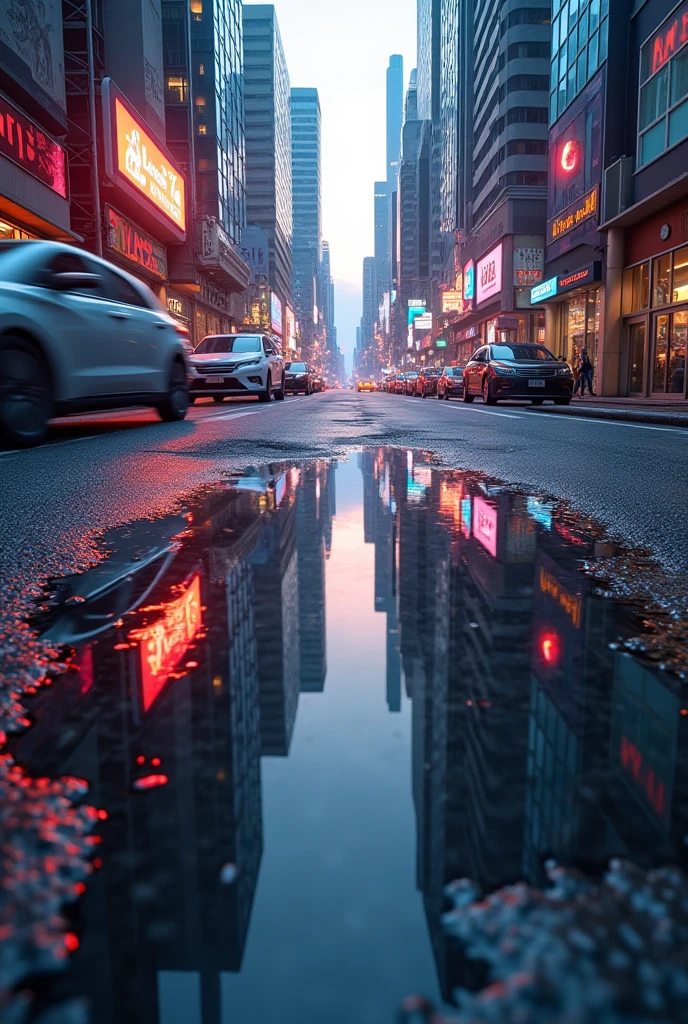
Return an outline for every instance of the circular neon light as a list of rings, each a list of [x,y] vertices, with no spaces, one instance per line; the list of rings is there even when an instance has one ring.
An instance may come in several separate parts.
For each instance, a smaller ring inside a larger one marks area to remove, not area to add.
[[[572,173],[576,169],[578,162],[578,143],[574,140],[569,140],[563,145],[561,153],[560,162],[561,166],[565,173]]]

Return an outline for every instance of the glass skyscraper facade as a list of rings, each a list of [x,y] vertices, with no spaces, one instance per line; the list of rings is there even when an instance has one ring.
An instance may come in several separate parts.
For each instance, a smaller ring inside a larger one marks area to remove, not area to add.
[[[550,91],[550,123],[554,123],[583,88],[607,57],[608,44],[609,0],[552,0],[552,35]]]
[[[315,88],[293,88],[291,92],[292,183],[294,238],[293,260],[294,274],[294,299],[296,316],[300,323],[302,339],[307,345],[312,338],[314,323],[314,308],[318,305],[317,282],[321,256],[322,240],[321,156],[321,116],[318,92]]]

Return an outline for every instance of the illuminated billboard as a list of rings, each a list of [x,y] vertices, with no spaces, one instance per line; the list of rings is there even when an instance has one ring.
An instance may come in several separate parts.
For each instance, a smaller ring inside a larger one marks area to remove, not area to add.
[[[479,304],[500,293],[502,288],[502,263],[503,247],[501,243],[477,263],[477,276],[476,289],[477,303]]]
[[[285,341],[287,349],[295,351],[297,349],[296,326],[295,314],[291,306],[287,305],[285,309]]]
[[[463,269],[463,297],[464,305],[471,308],[473,304],[475,296],[475,268],[474,261],[470,259]]]
[[[67,160],[65,148],[45,132],[32,120],[22,113],[4,97],[0,95],[0,154],[19,166],[60,196],[67,200]]]
[[[271,330],[281,337],[283,333],[283,307],[281,299],[273,292],[270,293],[270,310]]]
[[[186,188],[183,174],[171,156],[155,141],[143,121],[109,79],[103,81],[103,114],[105,126],[105,158],[107,176],[133,201],[177,240],[184,241],[186,228]]]
[[[481,498],[475,497],[473,503],[473,522],[472,526],[474,538],[484,547],[493,558],[497,558],[498,522],[498,511]]]

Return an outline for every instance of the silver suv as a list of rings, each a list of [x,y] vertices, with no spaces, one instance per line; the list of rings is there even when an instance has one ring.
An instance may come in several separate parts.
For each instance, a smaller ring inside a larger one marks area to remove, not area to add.
[[[284,399],[285,389],[284,363],[278,341],[260,333],[244,333],[240,334],[210,335],[203,339],[190,357],[190,376],[189,381],[191,401],[204,396],[210,396],[217,402],[222,402],[226,396],[255,395],[263,402]]]
[[[155,295],[137,279],[101,259],[64,244],[39,241],[0,241],[0,439],[22,447],[42,441],[52,417],[76,412],[136,405],[153,406],[164,421],[184,420],[188,409],[187,357],[188,331],[165,312]]]

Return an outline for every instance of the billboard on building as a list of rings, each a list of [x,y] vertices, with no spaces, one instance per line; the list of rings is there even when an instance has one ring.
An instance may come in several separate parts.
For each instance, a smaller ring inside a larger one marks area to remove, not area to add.
[[[47,95],[62,113],[66,114],[66,104],[64,68],[63,27],[62,0],[0,0],[0,63],[20,85],[37,98],[37,88]]]
[[[479,304],[499,294],[502,289],[502,267],[503,247],[501,243],[477,262],[476,274],[477,278],[476,285],[476,291],[477,303]]]
[[[31,119],[27,117],[0,94],[0,154],[15,163],[64,199],[68,198],[67,179],[67,157],[65,148],[45,132]]]
[[[270,310],[271,330],[282,338],[283,332],[283,304],[277,293],[271,292],[270,297]]]
[[[288,349],[294,351],[297,349],[296,325],[295,315],[291,306],[287,305],[285,311],[285,344]]]

